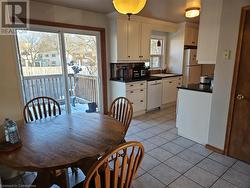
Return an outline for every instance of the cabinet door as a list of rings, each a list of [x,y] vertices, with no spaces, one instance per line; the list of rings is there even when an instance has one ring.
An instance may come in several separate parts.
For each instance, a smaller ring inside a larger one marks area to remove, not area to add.
[[[139,22],[129,21],[128,22],[128,47],[127,45],[128,52],[128,56],[129,60],[140,60],[140,49],[139,51],[140,45],[140,24]]]
[[[177,89],[178,91],[177,87],[181,85],[181,76],[180,78],[176,78],[164,79],[163,82],[163,91],[162,100],[162,104],[166,104],[168,103],[175,102],[177,99]]]
[[[222,12],[223,0],[202,0],[201,2],[203,7],[201,12],[200,19],[199,35],[198,40],[197,57],[199,65],[200,64],[215,64],[216,62],[217,56],[218,44],[220,29],[220,24],[221,26],[220,20]]]
[[[191,26],[186,26],[185,31],[185,45],[193,46],[197,46],[198,36],[198,28]]]
[[[149,24],[146,24],[142,23],[141,26],[141,30],[140,47],[140,58],[145,61],[150,60],[150,46],[151,32],[151,28]]]
[[[117,52],[117,60],[128,60],[128,33],[127,35],[128,27],[128,22],[127,20],[123,20],[117,19],[117,44],[116,48]]]
[[[196,47],[198,44],[198,37],[199,29],[195,27],[194,27],[192,31],[193,32],[192,37],[193,37],[192,41],[193,41]]]

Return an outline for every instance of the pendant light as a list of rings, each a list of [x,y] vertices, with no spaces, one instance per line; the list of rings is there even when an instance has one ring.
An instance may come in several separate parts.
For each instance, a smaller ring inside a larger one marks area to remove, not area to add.
[[[188,18],[193,18],[199,16],[200,12],[200,7],[201,5],[200,0],[186,0],[186,4],[185,17]]]
[[[146,0],[113,0],[113,4],[115,8],[119,13],[128,15],[129,19],[132,14],[138,14],[144,7],[146,3]]]

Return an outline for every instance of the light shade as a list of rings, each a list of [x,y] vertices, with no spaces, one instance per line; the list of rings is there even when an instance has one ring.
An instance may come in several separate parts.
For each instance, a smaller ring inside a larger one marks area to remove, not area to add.
[[[193,18],[199,16],[200,12],[200,8],[188,8],[187,10],[186,8],[185,17],[189,18]]]
[[[135,14],[139,13],[144,7],[146,3],[146,0],[113,0],[113,4],[115,8],[119,13],[124,14],[129,14],[127,15]]]

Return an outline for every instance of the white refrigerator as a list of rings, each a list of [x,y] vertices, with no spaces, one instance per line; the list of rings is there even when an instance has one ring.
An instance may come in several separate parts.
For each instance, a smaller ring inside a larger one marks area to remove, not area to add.
[[[200,83],[201,69],[201,65],[199,65],[197,60],[196,58],[197,50],[195,49],[185,49],[184,54],[184,70],[183,74],[184,84],[196,84]]]

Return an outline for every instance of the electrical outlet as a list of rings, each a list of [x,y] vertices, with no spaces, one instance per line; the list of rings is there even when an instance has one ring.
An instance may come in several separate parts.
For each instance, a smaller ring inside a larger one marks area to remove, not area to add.
[[[231,52],[231,50],[227,50],[229,49],[225,50],[224,51],[224,60],[230,60]]]

